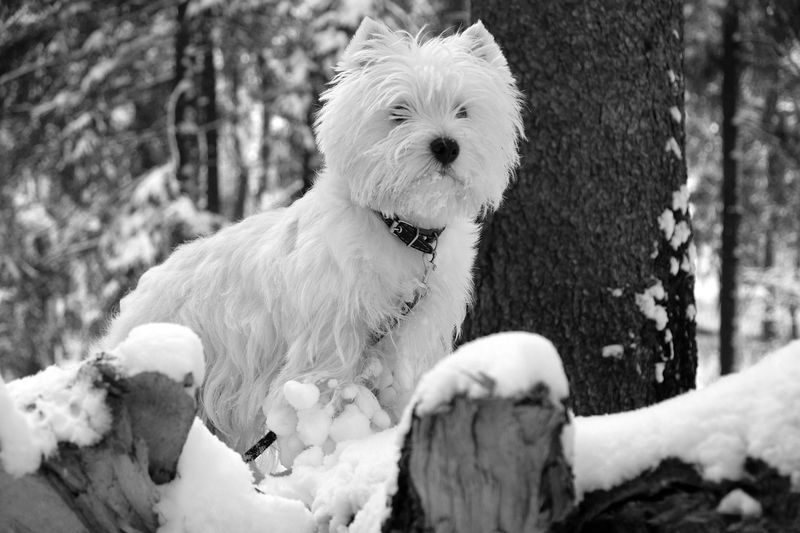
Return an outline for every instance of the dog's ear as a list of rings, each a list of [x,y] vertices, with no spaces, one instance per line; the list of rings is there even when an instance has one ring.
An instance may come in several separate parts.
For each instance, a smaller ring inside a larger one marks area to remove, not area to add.
[[[507,62],[501,50],[495,41],[493,37],[480,20],[466,29],[461,33],[461,37],[470,53],[477,57],[486,61],[490,64],[499,67],[507,67]]]
[[[393,35],[392,31],[384,24],[369,17],[365,17],[362,21],[345,51],[342,57],[342,64],[346,67],[362,67],[368,60],[370,55],[369,52],[375,49],[377,43],[385,42],[387,38]]]

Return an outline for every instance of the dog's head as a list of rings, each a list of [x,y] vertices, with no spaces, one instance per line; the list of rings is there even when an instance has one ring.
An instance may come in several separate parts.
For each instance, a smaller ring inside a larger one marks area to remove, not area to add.
[[[404,32],[393,32],[383,24],[366,17],[345,52],[331,86],[322,96],[323,105],[315,122],[318,143],[328,166],[348,190],[353,201],[359,205],[421,224],[442,226],[455,216],[474,216],[482,209],[491,209],[498,205],[518,160],[517,144],[523,134],[520,95],[503,54],[491,35],[480,22],[455,35],[424,40]]]

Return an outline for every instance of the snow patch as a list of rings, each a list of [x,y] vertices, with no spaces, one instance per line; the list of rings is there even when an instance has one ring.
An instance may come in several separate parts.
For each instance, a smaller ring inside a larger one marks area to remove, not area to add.
[[[721,514],[742,516],[743,517],[760,517],[762,514],[762,505],[758,501],[742,490],[737,488],[728,493],[718,504],[716,511]]]
[[[544,383],[549,388],[551,401],[559,403],[568,396],[568,384],[561,360],[553,344],[542,336],[524,332],[504,332],[483,337],[463,345],[450,356],[440,362],[422,378],[411,401],[417,414],[422,415],[431,413],[450,403],[456,395],[465,395],[471,398],[480,398],[489,396],[516,397],[526,394],[538,383]]]
[[[655,362],[655,379],[657,383],[663,383],[664,379],[665,362]]]
[[[620,344],[613,344],[602,347],[602,357],[612,357],[618,359],[622,358],[624,354],[624,346]]]
[[[673,276],[677,275],[680,270],[680,264],[678,260],[674,257],[670,257],[670,274]]]
[[[693,275],[696,271],[697,259],[697,253],[695,244],[692,241],[689,245],[681,263],[681,269]]]
[[[166,323],[150,323],[133,328],[125,339],[109,353],[120,365],[128,377],[144,372],[158,372],[185,386],[188,393],[193,397],[196,389],[203,383],[205,372],[205,362],[201,340],[190,328],[181,325]]]
[[[688,187],[685,183],[679,190],[673,192],[672,197],[672,209],[677,212],[687,213],[688,211],[689,199],[690,195]]]
[[[4,381],[0,377],[0,463],[5,471],[15,477],[19,477],[35,472],[39,467],[42,455],[40,450],[34,445],[33,437],[25,417],[17,409],[14,404]]]
[[[667,141],[664,150],[670,152],[670,151],[674,154],[677,159],[682,160],[682,153],[680,148],[677,142],[674,137],[670,137]]]
[[[671,239],[674,233],[676,221],[675,220],[673,211],[669,209],[665,209],[662,213],[658,218],[659,227],[663,232],[666,239],[669,240]]]
[[[364,438],[389,427],[393,423],[389,413],[398,395],[388,393],[394,391],[392,371],[376,359],[367,362],[364,373],[377,387],[381,401],[372,390],[359,383],[346,383],[333,379],[321,380],[317,384],[288,381],[284,387],[282,400],[273,405],[264,404],[262,408],[266,417],[266,427],[278,436],[276,447],[280,461],[286,467],[293,466],[294,462],[302,456],[306,459],[319,451],[310,449],[316,447],[325,455],[333,453],[337,443]]]
[[[239,533],[268,531],[272,532],[299,533],[316,531],[311,514],[302,503],[275,495],[260,493],[253,488],[253,474],[237,453],[213,436],[199,419],[195,419],[179,459],[176,478],[170,483],[159,487],[160,500],[155,507],[160,519],[159,533],[207,532],[232,531]]]
[[[675,73],[672,69],[668,69],[667,74],[669,80],[672,85],[676,85],[677,83],[677,77]]]
[[[17,457],[22,463],[15,462],[15,471],[23,473],[33,466],[32,454],[47,457],[56,452],[59,441],[82,446],[90,446],[99,442],[111,426],[112,418],[105,401],[106,391],[101,388],[94,388],[90,374],[82,375],[78,363],[63,367],[52,366],[34,375],[12,381],[7,384],[7,391],[17,414],[24,418],[28,429],[28,434],[19,436],[30,448],[24,458]],[[20,421],[13,414],[8,420],[4,417],[1,425],[12,424],[19,428]],[[3,414],[9,414],[8,408],[3,408]],[[4,445],[7,438],[3,437]]]
[[[259,488],[263,493],[276,497],[296,499],[310,509],[319,531],[362,533],[373,533],[380,530],[390,511],[388,505],[392,495],[397,491],[396,482],[401,443],[405,432],[398,427],[368,436],[362,440],[354,440],[340,443],[332,454],[321,458],[320,453],[312,447],[297,458],[290,474],[278,477],[268,476],[260,482]]]
[[[677,223],[674,229],[674,233],[670,241],[671,247],[676,250],[682,245],[688,241],[691,236],[691,229],[689,225],[686,221],[682,221]]]
[[[668,322],[668,316],[665,306],[657,302],[658,300],[663,301],[666,296],[662,283],[659,281],[648,288],[642,293],[635,294],[635,301],[641,312],[649,319],[655,321],[657,330],[664,330]]]
[[[672,118],[676,123],[680,124],[682,121],[682,116],[681,112],[677,106],[671,106],[669,110]]]

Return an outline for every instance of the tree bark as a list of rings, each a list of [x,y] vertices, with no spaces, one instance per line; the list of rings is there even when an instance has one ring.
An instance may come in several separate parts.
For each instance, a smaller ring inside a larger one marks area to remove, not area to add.
[[[568,423],[567,407],[551,403],[546,385],[539,384],[523,399],[491,398],[475,400],[457,396],[445,412],[413,418],[410,430],[406,436],[401,457],[397,491],[392,500],[392,514],[383,527],[383,532],[439,532],[480,533],[491,531],[547,532],[551,523],[564,517],[571,510],[574,494],[571,470],[562,445],[562,431]]]
[[[652,0],[634,5],[620,0],[541,2],[481,0],[472,4],[472,19],[482,19],[506,53],[511,69],[528,101],[525,128],[528,139],[521,147],[522,164],[501,208],[485,221],[477,258],[476,302],[463,327],[466,341],[496,331],[521,329],[537,332],[552,340],[562,357],[571,383],[575,411],[583,415],[637,408],[694,387],[696,355],[690,221],[679,191],[686,183],[683,112],[682,4],[677,1]],[[637,304],[646,305],[651,287],[650,307],[667,320],[661,324],[645,316]],[[681,233],[660,228],[659,217],[672,220]]]
[[[728,0],[723,15],[723,44],[721,101],[722,111],[722,170],[723,174],[722,193],[722,239],[720,257],[721,265],[719,298],[720,310],[720,374],[733,373],[736,359],[736,345],[737,281],[738,259],[736,250],[738,243],[738,232],[741,216],[738,200],[738,164],[736,154],[738,128],[735,122],[735,115],[738,107],[740,74],[740,63],[739,10],[737,0]]]

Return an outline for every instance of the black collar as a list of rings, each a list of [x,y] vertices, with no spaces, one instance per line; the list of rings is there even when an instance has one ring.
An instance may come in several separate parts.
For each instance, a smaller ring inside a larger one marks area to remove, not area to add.
[[[380,213],[378,213],[391,232],[407,246],[413,248],[426,254],[434,254],[437,246],[437,241],[439,236],[445,228],[431,229],[419,228],[408,222],[402,220],[396,217],[388,217]]]

